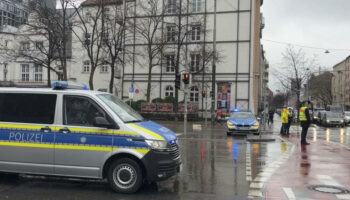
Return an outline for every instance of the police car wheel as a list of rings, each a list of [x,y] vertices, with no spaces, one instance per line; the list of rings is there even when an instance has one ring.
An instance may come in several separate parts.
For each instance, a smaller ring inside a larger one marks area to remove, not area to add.
[[[131,159],[127,158],[122,158],[124,159],[119,159],[112,163],[108,171],[108,181],[112,189],[117,192],[122,193],[134,193],[139,189],[142,184],[143,177],[141,168],[140,167],[138,163]]]

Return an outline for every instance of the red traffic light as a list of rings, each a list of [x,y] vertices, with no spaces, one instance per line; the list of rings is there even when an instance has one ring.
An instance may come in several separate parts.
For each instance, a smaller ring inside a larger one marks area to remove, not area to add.
[[[185,73],[183,78],[183,82],[186,84],[189,84],[190,76],[190,74],[189,73]]]
[[[206,95],[206,91],[204,90],[202,90],[202,97],[205,97]]]

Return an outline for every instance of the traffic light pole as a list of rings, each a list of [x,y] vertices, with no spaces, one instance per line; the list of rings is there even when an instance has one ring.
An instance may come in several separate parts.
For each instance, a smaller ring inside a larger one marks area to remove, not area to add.
[[[211,105],[211,121],[212,125],[214,125],[215,115],[215,101],[216,97],[215,92],[216,88],[215,90],[216,84],[215,86],[216,80],[216,18],[217,6],[217,2],[218,1],[214,0],[214,21],[213,38],[213,55],[212,72],[212,88]]]
[[[184,133],[186,136],[187,132],[187,88],[188,88],[186,83],[185,85],[184,83]]]
[[[205,97],[205,125],[207,128],[207,94]]]

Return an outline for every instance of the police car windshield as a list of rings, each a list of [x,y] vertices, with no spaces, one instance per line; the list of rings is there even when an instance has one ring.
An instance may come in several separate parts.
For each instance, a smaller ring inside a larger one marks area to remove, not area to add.
[[[235,112],[231,113],[231,118],[246,119],[254,119],[255,117],[252,113],[246,112]]]
[[[114,112],[117,116],[118,115],[121,120],[125,123],[139,122],[144,120],[143,117],[134,110],[128,105],[118,98],[112,95],[108,94],[100,94],[102,95],[97,95],[103,102],[107,104],[107,106],[111,108]]]

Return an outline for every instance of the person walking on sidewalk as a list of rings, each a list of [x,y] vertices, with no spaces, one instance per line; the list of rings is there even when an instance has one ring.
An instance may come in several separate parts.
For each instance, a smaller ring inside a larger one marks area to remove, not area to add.
[[[309,113],[308,105],[308,101],[304,101],[302,104],[302,106],[299,111],[299,118],[300,124],[302,128],[301,139],[301,144],[304,145],[308,145],[311,144],[307,142],[306,139],[307,132],[309,127],[311,123],[311,119]]]
[[[268,115],[269,113],[268,125],[270,125],[270,123],[273,124],[274,112],[273,108],[272,110],[271,108],[269,112]]]
[[[282,124],[280,133],[283,135],[286,135],[287,133],[288,121],[289,111],[287,110],[287,106],[283,106],[283,108],[281,112],[281,122]]]

